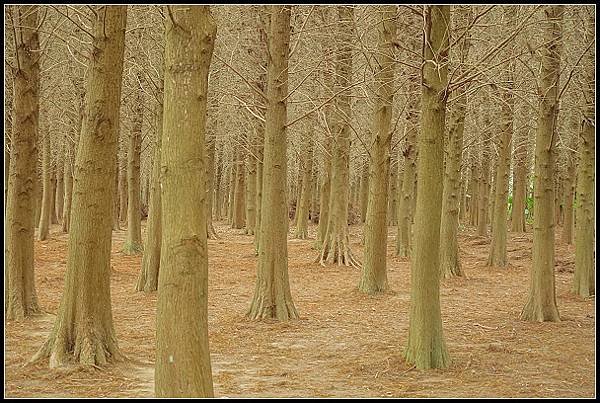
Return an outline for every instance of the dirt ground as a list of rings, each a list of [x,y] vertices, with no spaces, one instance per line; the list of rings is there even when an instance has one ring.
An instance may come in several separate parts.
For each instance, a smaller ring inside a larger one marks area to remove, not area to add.
[[[394,256],[395,226],[389,229],[388,252],[388,277],[391,291],[373,298],[360,294],[356,289],[360,273],[355,269],[333,266],[323,267],[313,261],[318,253],[312,249],[316,227],[310,227],[310,240],[289,240],[289,274],[293,298],[301,319],[286,323],[249,321],[244,316],[253,294],[256,264],[251,237],[217,222],[218,240],[209,240],[209,333],[215,397],[294,397],[301,396],[370,397],[595,397],[595,298],[581,299],[569,293],[574,267],[574,247],[561,243],[557,233],[556,258],[556,281],[557,301],[562,321],[558,323],[530,323],[519,320],[519,314],[526,300],[533,234],[509,235],[508,254],[510,266],[504,269],[484,267],[490,240],[475,236],[471,229],[460,230],[460,251],[466,278],[445,280],[440,287],[444,335],[453,364],[446,370],[419,371],[408,366],[401,357],[407,340],[410,287],[409,261]],[[125,235],[124,231],[114,232],[111,289],[114,321],[120,348],[130,360],[101,369],[85,369],[78,367],[50,370],[45,363],[23,366],[49,334],[62,294],[68,237],[55,224],[49,240],[35,243],[36,283],[40,305],[48,314],[21,322],[8,322],[5,327],[5,397],[153,397],[156,293],[146,294],[134,290],[142,256],[124,256],[120,251]],[[352,226],[353,250],[362,257],[361,226]]]

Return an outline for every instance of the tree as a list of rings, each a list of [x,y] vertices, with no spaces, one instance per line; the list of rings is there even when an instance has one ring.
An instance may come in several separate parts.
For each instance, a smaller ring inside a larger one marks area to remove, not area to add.
[[[360,291],[369,294],[373,294],[385,291],[387,287],[387,269],[386,265],[387,247],[387,231],[388,185],[390,166],[390,150],[393,130],[391,126],[392,114],[394,70],[395,64],[393,46],[397,27],[396,20],[396,6],[381,6],[377,9],[378,17],[378,51],[376,55],[377,65],[375,75],[375,86],[377,90],[375,103],[374,124],[375,129],[371,141],[371,157],[369,163],[368,199],[365,226],[365,257],[360,281],[358,287]]]
[[[127,189],[128,193],[127,214],[127,227],[126,238],[122,249],[125,254],[135,254],[140,253],[143,249],[141,234],[141,211],[140,188],[140,159],[143,116],[143,99],[142,92],[138,89],[138,96],[133,107],[133,117],[132,128],[128,138],[127,167]]]
[[[521,313],[521,319],[531,321],[560,321],[555,295],[554,266],[554,188],[555,144],[554,144],[556,121],[558,113],[558,100],[562,30],[564,6],[546,6],[544,10],[546,17],[544,24],[544,45],[541,50],[541,66],[539,74],[539,93],[540,103],[538,116],[535,149],[534,215],[533,258],[530,274],[530,286],[528,300]]]
[[[577,202],[575,240],[575,271],[573,285],[573,292],[582,297],[588,297],[595,294],[594,236],[595,200],[594,184],[595,180],[595,96],[594,59],[590,50],[587,54],[582,87],[584,103],[579,144],[578,148],[580,156],[577,173]],[[586,36],[588,41],[593,40],[595,21],[594,15],[589,9],[586,24]]]
[[[350,146],[350,129],[349,122],[351,114],[350,101],[350,95],[347,89],[336,97],[336,107],[332,116],[333,124],[331,130],[333,135],[332,148],[331,175],[327,228],[324,236],[318,261],[323,265],[328,262],[359,268],[360,264],[351,250],[348,232],[348,208],[349,170],[348,166]],[[354,35],[353,6],[337,6],[339,31],[338,47],[336,54],[335,73],[337,91],[349,88],[352,78],[352,42]]]
[[[143,291],[148,292],[157,290],[161,255],[161,244],[162,232],[161,225],[162,215],[160,181],[163,114],[162,87],[159,91],[161,99],[158,103],[156,117],[156,133],[153,168],[152,166],[152,173],[148,217],[146,235],[146,239],[141,269],[136,288],[137,291]]]
[[[513,121],[515,100],[513,95],[515,62],[514,57],[514,40],[509,47],[508,52],[509,61],[505,71],[506,88],[501,90],[501,134],[498,143],[498,153],[495,183],[494,206],[492,224],[492,234],[490,250],[487,263],[488,266],[505,267],[507,263],[506,251],[507,235],[507,207],[510,165],[511,157],[511,144],[513,132]],[[517,10],[516,6],[507,6],[504,10],[504,15],[508,29],[512,30],[516,24]]]
[[[164,119],[161,161],[162,209],[162,242],[157,309],[157,334],[155,376],[155,392],[157,397],[213,397],[213,388],[208,338],[207,295],[208,266],[205,204],[208,200],[205,190],[206,155],[205,136],[209,70],[216,36],[216,27],[208,6],[166,6],[167,19],[166,34],[164,91]]]
[[[44,135],[42,141],[42,198],[41,213],[39,225],[39,239],[43,241],[47,239],[49,233],[50,219],[50,209],[54,207],[51,204],[51,166],[50,158],[51,160],[50,151],[50,133],[48,130]]]
[[[452,96],[456,98],[450,112],[445,148],[445,161],[442,210],[441,219],[440,250],[440,265],[441,275],[445,278],[463,275],[458,252],[458,235],[460,191],[460,172],[462,161],[463,138],[465,123],[465,117],[467,109],[467,86],[465,85],[454,91]],[[454,53],[457,65],[455,74],[460,74],[465,71],[470,45],[470,34],[469,30],[472,20],[472,6],[455,6],[453,12],[456,23],[455,35],[458,43],[457,49]]]
[[[436,368],[445,368],[450,362],[443,337],[439,293],[439,248],[443,182],[443,143],[447,96],[445,89],[448,83],[449,36],[450,6],[424,6],[424,27],[422,84],[421,125],[422,131],[419,137],[419,159],[417,165],[417,174],[418,180],[413,257],[411,264],[411,298],[407,349],[404,354],[406,361],[419,369]]]
[[[93,32],[93,50],[90,56],[84,117],[79,148],[75,162],[72,209],[64,290],[54,326],[46,342],[32,359],[34,361],[50,357],[50,367],[62,366],[73,359],[84,365],[103,365],[109,361],[122,359],[113,326],[110,295],[110,264],[112,225],[114,162],[117,140],[127,6],[100,6],[95,9]]]
[[[287,237],[288,227],[288,214],[286,206],[287,170],[286,139],[289,47],[291,6],[271,6],[271,19],[268,40],[268,51],[271,57],[267,75],[267,97],[268,101],[265,119],[262,201],[258,253],[257,277],[254,295],[247,316],[252,319],[273,318],[279,320],[296,319],[298,315],[291,296],[288,275]]]
[[[37,156],[37,146],[39,114],[39,93],[40,55],[36,53],[39,48],[38,30],[32,27],[38,27],[38,6],[13,6],[8,9],[14,31],[15,50],[14,83],[13,120],[8,189],[6,205],[6,223],[5,312],[7,320],[20,320],[35,314],[39,311],[34,279],[34,265],[35,191]]]

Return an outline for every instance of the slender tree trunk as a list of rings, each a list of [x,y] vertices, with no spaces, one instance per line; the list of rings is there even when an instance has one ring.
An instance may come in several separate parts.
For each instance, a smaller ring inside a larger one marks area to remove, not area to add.
[[[527,140],[528,136],[526,130],[518,130],[513,154],[514,158],[513,179],[513,193],[511,219],[511,231],[517,233],[526,232],[525,219],[526,193],[527,181],[527,159],[528,147]]]
[[[544,41],[546,45],[542,50],[541,68],[539,73],[540,101],[535,147],[534,224],[533,249],[532,253],[533,259],[530,275],[530,287],[528,300],[521,314],[522,319],[530,321],[560,321],[559,315],[556,303],[554,273],[554,189],[555,149],[554,140],[558,110],[558,98],[562,32],[563,6],[546,6],[544,10],[547,20],[544,24]]]
[[[121,222],[126,222],[127,219],[128,203],[127,174],[126,164],[122,162],[119,172],[119,216]]]
[[[478,203],[477,226],[477,235],[483,237],[487,237],[488,232],[487,227],[489,211],[489,197],[491,184],[490,183],[490,162],[489,143],[487,140],[482,146],[481,160],[479,176]]]
[[[268,105],[265,118],[265,137],[263,175],[263,192],[256,286],[254,294],[247,316],[252,319],[262,319],[271,318],[283,321],[299,317],[291,296],[288,275],[287,235],[289,222],[286,199],[287,176],[286,135],[288,80],[288,71],[291,6],[271,6],[271,18],[268,47],[271,58],[268,68],[268,80],[267,93]]]
[[[515,101],[513,93],[515,63],[513,59],[506,68],[505,88],[501,90],[501,116],[500,129],[501,133],[498,143],[498,152],[495,182],[494,205],[492,216],[492,232],[490,250],[487,263],[488,266],[503,267],[507,266],[507,217],[508,213],[507,206],[508,198],[511,155]],[[517,6],[508,6],[503,10],[507,21],[507,31],[512,32],[517,22]],[[508,48],[508,56],[513,58],[515,50],[514,40]]]
[[[576,175],[575,156],[573,152],[567,150],[567,161],[566,174],[564,178],[564,189],[565,189],[563,202],[564,206],[564,221],[562,231],[562,240],[564,243],[571,244],[573,243],[574,215],[575,186],[576,180]],[[577,146],[576,141],[571,141],[570,148],[574,150]],[[575,140],[577,137],[574,135],[571,137]]]
[[[65,234],[69,232],[70,220],[72,201],[73,179],[72,166],[75,155],[74,145],[70,145],[68,149],[68,153],[66,156],[63,175],[64,174],[65,192],[62,221],[62,230]]]
[[[12,17],[18,24],[15,46],[19,62],[14,76],[13,125],[11,146],[10,171],[7,196],[5,234],[6,238],[5,257],[5,320],[20,320],[38,313],[39,309],[34,280],[34,249],[35,187],[37,163],[37,151],[36,146],[38,135],[39,109],[39,75],[40,71],[38,31],[32,27],[38,27],[38,6],[26,6],[11,6]]]
[[[321,252],[318,260],[323,266],[327,263],[332,263],[359,268],[360,263],[351,251],[348,229],[348,200],[349,178],[350,127],[348,120],[351,116],[350,95],[347,91],[337,96],[332,130],[334,137],[332,144],[332,159],[330,192],[327,230],[322,243]],[[352,80],[352,44],[354,33],[353,7],[349,6],[337,6],[338,14],[338,25],[341,30],[336,55],[336,86],[338,90],[349,86]]]
[[[208,82],[208,75],[216,34],[216,27],[208,6],[171,6],[174,20],[167,18],[165,55],[164,134],[161,159],[162,213],[163,221],[162,242],[157,309],[157,339],[155,373],[155,392],[157,397],[214,397],[208,335],[207,290],[208,264],[206,230],[205,186],[206,158],[205,135]]]
[[[458,246],[458,230],[459,220],[461,172],[464,127],[467,108],[467,98],[465,94],[467,88],[463,86],[456,90],[454,95],[457,99],[450,110],[449,126],[447,130],[443,192],[443,198],[441,218],[440,249],[440,268],[442,277],[447,278],[463,275],[460,262]],[[457,5],[454,9],[457,28],[455,37],[463,36],[463,40],[459,42],[456,60],[458,61],[458,74],[464,72],[470,45],[470,35],[468,31],[472,20],[472,5],[458,7]]]
[[[39,234],[39,241],[47,240],[49,233],[51,202],[51,178],[50,145],[50,133],[48,130],[42,138],[43,143],[42,146],[42,196],[41,213],[38,230]]]
[[[240,151],[236,151],[235,174],[233,206],[232,228],[239,229],[244,228],[245,224],[245,166],[243,157]]]
[[[256,170],[257,162],[253,153],[246,156],[246,176],[245,187],[246,195],[245,193],[246,204],[245,233],[248,235],[254,235],[256,223]],[[250,146],[251,150],[255,151],[255,134],[252,133]]]
[[[406,257],[410,256],[412,244],[413,200],[415,196],[416,162],[416,148],[417,142],[418,116],[417,109],[419,106],[419,97],[414,93],[407,113],[407,117],[405,125],[406,135],[405,147],[402,151],[402,155],[404,159],[404,168],[401,195],[399,202],[399,219],[396,240],[396,254],[402,257]]]
[[[125,254],[130,255],[138,254],[142,252],[143,248],[141,233],[141,201],[140,197],[141,193],[140,184],[140,165],[141,143],[143,115],[143,97],[140,91],[134,107],[132,129],[129,137],[129,141],[127,157],[127,181],[128,185],[127,226],[126,238],[122,250]]]
[[[64,152],[65,145],[63,141],[63,146],[62,146],[58,155],[57,161],[57,165],[55,173],[56,183],[54,210],[55,214],[57,218],[57,223],[62,223],[63,210],[64,206],[64,195],[65,191],[64,186],[64,167],[65,163],[64,158],[65,153]],[[64,140],[66,143],[67,139]]]
[[[417,167],[417,175],[419,179],[415,217],[415,244],[411,266],[411,304],[409,320],[408,344],[404,354],[406,361],[419,369],[444,368],[450,364],[443,336],[439,292],[439,246],[443,183],[443,146],[446,104],[447,99],[444,89],[448,83],[448,67],[450,6],[445,6],[425,6],[424,34],[425,38],[423,52],[425,58],[422,73],[422,95],[421,132],[419,136],[419,159]]]
[[[212,204],[215,184],[215,152],[216,136],[213,130],[213,135],[208,135],[213,138],[207,139],[207,164],[206,181],[207,185],[206,200],[206,206],[207,210],[206,214],[207,230],[207,239],[217,239],[218,237],[215,229],[213,225],[213,202]]]
[[[311,135],[305,134],[304,141],[304,160],[302,166],[302,186],[299,201],[299,207],[296,213],[296,232],[295,237],[301,239],[308,239],[308,225],[310,206],[312,187],[313,152],[312,139]]]
[[[161,152],[163,121],[163,104],[162,100],[157,104],[156,121],[156,133],[151,185],[147,226],[145,243],[141,269],[136,286],[136,290],[147,292],[156,291],[158,287],[158,279],[160,266],[161,252],[162,227],[161,190],[160,191],[161,182],[160,176],[161,172]],[[159,97],[164,96],[162,87],[159,92]]]
[[[64,290],[54,326],[47,340],[31,361],[49,357],[50,367],[60,366],[74,361],[84,365],[96,366],[105,364],[109,361],[123,359],[119,350],[113,325],[110,292],[110,268],[113,197],[112,188],[115,168],[114,157],[117,151],[117,143],[127,6],[98,6],[96,10],[93,30],[94,36],[89,61],[84,120],[75,165],[72,220],[69,235],[69,244],[78,247],[70,247],[68,251]]]
[[[368,189],[369,167],[367,160],[363,165],[361,178],[360,185],[360,207],[361,221],[363,224],[366,220],[366,218],[368,199]]]
[[[387,250],[387,234],[388,182],[390,178],[390,151],[392,136],[391,123],[392,115],[394,70],[395,66],[393,44],[392,42],[396,35],[397,26],[396,19],[396,6],[379,6],[377,10],[378,16],[378,51],[376,56],[378,69],[375,73],[375,81],[378,91],[375,102],[374,125],[375,129],[371,142],[371,158],[369,162],[369,190],[365,227],[365,245],[364,262],[358,288],[362,292],[369,294],[384,292],[387,288],[387,268],[386,264]],[[396,180],[392,175],[392,181]],[[395,192],[395,186],[391,187]]]

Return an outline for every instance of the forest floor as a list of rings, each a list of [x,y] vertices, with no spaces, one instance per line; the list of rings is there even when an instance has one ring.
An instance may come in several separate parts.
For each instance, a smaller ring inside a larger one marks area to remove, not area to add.
[[[509,268],[485,268],[490,239],[477,237],[471,228],[461,230],[459,244],[465,278],[444,280],[440,286],[444,335],[452,362],[448,369],[424,371],[413,369],[403,361],[402,353],[407,341],[410,289],[410,261],[394,256],[395,227],[390,227],[388,243],[388,276],[390,291],[372,298],[356,291],[360,272],[352,268],[320,265],[314,261],[318,253],[312,248],[316,227],[310,226],[310,240],[289,239],[289,274],[292,295],[301,319],[285,323],[249,321],[244,316],[253,295],[256,265],[252,238],[221,223],[215,224],[220,240],[209,240],[209,334],[215,397],[293,397],[297,396],[378,397],[593,397],[595,393],[595,298],[583,299],[570,294],[574,263],[574,247],[561,242],[557,233],[556,256],[556,286],[557,302],[562,321],[558,323],[530,323],[519,320],[519,314],[527,298],[533,234],[509,235],[508,250]],[[125,231],[114,231],[111,288],[114,323],[120,347],[129,360],[100,369],[68,368],[49,370],[47,362],[24,366],[49,334],[62,295],[68,237],[54,224],[49,240],[35,242],[36,285],[40,304],[46,314],[21,322],[8,322],[5,327],[5,397],[149,397],[154,395],[155,323],[156,293],[145,294],[134,290],[141,263],[141,256],[125,256],[120,250],[125,238]],[[362,226],[351,226],[352,249],[361,257]]]

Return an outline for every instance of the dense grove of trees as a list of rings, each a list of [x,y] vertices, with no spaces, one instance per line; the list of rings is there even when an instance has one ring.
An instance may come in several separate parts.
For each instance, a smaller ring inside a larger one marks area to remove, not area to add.
[[[157,396],[213,396],[208,337],[208,241],[219,237],[211,222],[220,219],[254,237],[257,259],[255,292],[245,313],[249,319],[294,320],[303,314],[292,298],[294,286],[288,275],[287,236],[308,239],[308,222],[315,222],[314,261],[318,267],[334,264],[362,271],[356,288],[366,294],[384,293],[389,287],[386,266],[388,226],[395,226],[395,253],[411,261],[411,299],[409,317],[408,340],[403,341],[405,360],[420,369],[448,367],[453,355],[444,342],[439,292],[441,278],[463,276],[457,239],[461,226],[476,226],[478,235],[491,240],[487,266],[508,267],[507,232],[533,232],[533,259],[521,319],[540,322],[561,320],[554,285],[555,236],[575,246],[575,267],[571,292],[583,298],[595,295],[595,15],[593,6],[451,6],[447,5],[355,6],[58,6],[14,5],[5,7],[5,315],[8,320],[24,320],[40,312],[34,277],[34,238],[49,239],[51,224],[59,224],[69,239],[64,292],[52,331],[31,361],[47,360],[51,368],[73,363],[98,366],[124,359],[113,326],[110,289],[112,231],[127,228],[123,253],[143,256],[137,291],[158,292],[155,388]],[[349,225],[364,225],[364,257],[360,260],[350,243]],[[145,240],[142,236],[142,219],[146,219]]]

